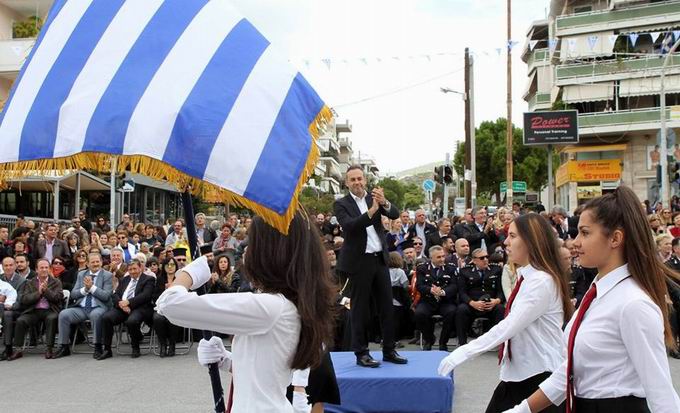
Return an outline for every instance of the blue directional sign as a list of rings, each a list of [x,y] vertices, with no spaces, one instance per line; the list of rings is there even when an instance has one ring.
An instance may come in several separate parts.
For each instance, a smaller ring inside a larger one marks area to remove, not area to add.
[[[425,179],[422,184],[422,188],[427,192],[432,192],[436,189],[435,188],[436,185],[434,181],[430,179]]]

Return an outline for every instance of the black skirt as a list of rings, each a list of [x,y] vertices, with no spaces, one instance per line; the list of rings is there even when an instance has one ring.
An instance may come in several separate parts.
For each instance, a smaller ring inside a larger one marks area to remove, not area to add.
[[[340,394],[334,369],[330,355],[327,351],[323,357],[320,366],[310,371],[308,383],[306,390],[309,397],[310,404],[321,403],[327,403],[341,405]],[[288,400],[292,402],[293,390],[293,386],[289,386],[287,394]]]
[[[574,411],[578,413],[601,413],[605,412],[626,413],[649,413],[650,411],[645,398],[640,398],[633,396],[626,396],[625,397],[598,399],[587,399],[575,397],[574,400]]]
[[[486,410],[486,413],[500,413],[512,408],[519,404],[530,396],[538,389],[540,384],[552,374],[549,372],[544,372],[531,377],[519,382],[500,382],[496,388]],[[559,406],[552,406],[542,411],[545,413],[561,413],[565,411],[564,403]]]

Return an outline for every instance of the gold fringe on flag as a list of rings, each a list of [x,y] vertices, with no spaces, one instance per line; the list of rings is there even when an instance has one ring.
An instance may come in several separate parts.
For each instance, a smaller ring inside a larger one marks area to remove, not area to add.
[[[158,180],[166,181],[174,185],[181,191],[191,188],[193,194],[209,202],[222,202],[247,208],[263,218],[266,222],[284,234],[287,234],[289,225],[299,206],[299,193],[312,174],[320,156],[317,141],[320,135],[333,116],[329,108],[325,105],[308,127],[312,141],[307,159],[288,208],[283,215],[223,188],[188,175],[161,161],[142,155],[116,155],[94,152],[84,152],[61,158],[43,159],[0,164],[0,189],[7,188],[7,181],[32,175],[47,175],[55,171],[60,172],[83,170],[93,170],[102,173],[110,173],[113,156],[118,158],[117,173],[131,172],[140,174]]]

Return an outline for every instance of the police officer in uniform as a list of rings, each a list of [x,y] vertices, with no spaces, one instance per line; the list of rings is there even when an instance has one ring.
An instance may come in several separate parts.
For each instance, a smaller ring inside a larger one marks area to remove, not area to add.
[[[417,288],[422,296],[415,310],[415,320],[417,329],[422,332],[424,339],[424,350],[431,350],[434,339],[434,323],[431,317],[436,314],[443,316],[443,326],[439,341],[439,350],[448,351],[447,344],[450,334],[453,328],[458,301],[457,270],[456,266],[446,263],[446,254],[442,246],[434,246],[429,249],[430,263],[418,265],[416,272],[417,281]]]
[[[501,282],[501,274],[500,267],[490,267],[489,262],[489,256],[486,250],[479,248],[472,252],[472,263],[460,269],[458,279],[458,287],[460,302],[456,314],[456,327],[459,345],[467,344],[467,332],[474,319],[482,317],[489,318],[492,327],[502,320],[504,316],[504,301]]]

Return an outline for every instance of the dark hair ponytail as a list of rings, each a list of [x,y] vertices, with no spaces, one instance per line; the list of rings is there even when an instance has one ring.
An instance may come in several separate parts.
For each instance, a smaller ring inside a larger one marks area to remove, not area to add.
[[[325,348],[331,348],[334,325],[334,302],[335,294],[330,275],[330,267],[316,225],[312,225],[307,217],[297,211],[290,225],[288,235],[284,235],[269,225],[260,217],[255,216],[249,229],[248,249],[244,261],[244,271],[254,287],[268,293],[281,294],[296,305],[301,321],[300,337],[296,353],[291,363],[292,369],[303,369],[320,365]]]
[[[557,286],[559,295],[562,303],[565,323],[569,321],[574,311],[574,307],[570,299],[569,276],[562,268],[560,264],[561,258],[557,238],[553,230],[547,220],[535,213],[530,213],[521,216],[514,220],[519,236],[525,244],[529,253],[529,263],[535,268],[545,272],[551,276]]]
[[[675,349],[677,345],[674,339],[670,328],[666,298],[668,294],[666,280],[680,281],[680,275],[662,263],[658,255],[653,235],[641,206],[641,202],[635,193],[629,188],[625,186],[620,186],[613,192],[591,200],[584,206],[584,211],[588,210],[592,212],[595,221],[602,226],[608,235],[618,229],[624,232],[624,258],[627,263],[631,276],[659,308],[663,316],[665,342],[668,348]]]

